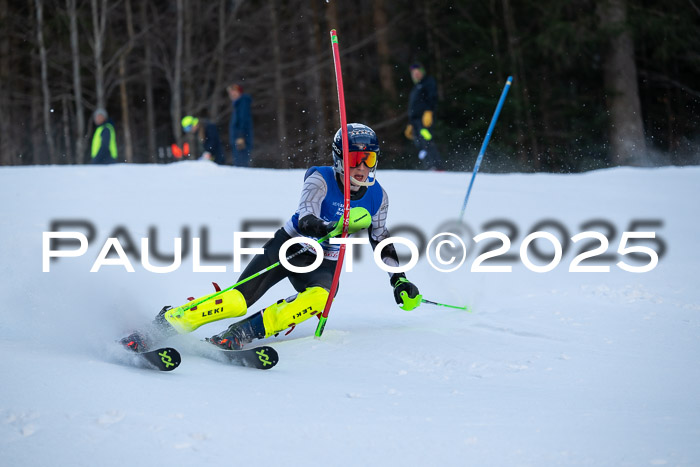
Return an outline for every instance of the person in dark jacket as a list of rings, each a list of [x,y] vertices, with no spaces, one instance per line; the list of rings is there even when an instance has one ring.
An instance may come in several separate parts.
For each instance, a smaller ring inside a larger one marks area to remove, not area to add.
[[[108,164],[116,162],[118,156],[117,152],[116,137],[114,126],[105,109],[99,108],[93,113],[93,118],[96,128],[93,136],[91,148],[91,159],[93,164]]]
[[[250,165],[251,152],[253,144],[253,128],[251,108],[252,100],[249,94],[244,94],[241,85],[233,83],[227,87],[227,91],[232,103],[232,112],[229,127],[229,139],[232,149],[234,166],[247,167]]]
[[[423,168],[433,169],[438,168],[440,161],[440,155],[437,149],[432,129],[434,114],[437,104],[437,89],[436,82],[431,76],[427,76],[424,66],[420,63],[414,63],[409,68],[414,86],[411,91],[409,98],[408,114],[409,122],[404,132],[405,137],[412,140],[419,150],[418,158]]]
[[[220,165],[225,165],[225,160],[219,135],[218,130],[215,124],[207,120],[202,121],[192,116],[185,116],[181,121],[182,128],[185,133],[193,133],[198,141],[201,145],[200,151],[198,151],[200,159],[212,160]]]

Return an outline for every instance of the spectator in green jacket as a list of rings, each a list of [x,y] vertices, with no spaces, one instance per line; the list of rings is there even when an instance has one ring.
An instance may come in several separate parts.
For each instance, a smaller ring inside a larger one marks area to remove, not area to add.
[[[108,164],[116,162],[118,157],[116,141],[116,135],[113,123],[109,118],[106,110],[102,108],[98,108],[93,114],[93,118],[96,128],[92,141],[91,152],[92,163],[97,164]]]

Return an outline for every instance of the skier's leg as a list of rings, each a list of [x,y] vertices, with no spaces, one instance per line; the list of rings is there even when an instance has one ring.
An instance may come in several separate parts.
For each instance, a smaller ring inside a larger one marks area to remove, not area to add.
[[[260,339],[276,335],[288,328],[292,328],[311,317],[322,313],[328,297],[328,291],[321,287],[311,287],[302,292],[281,300],[241,321],[234,323],[226,330],[221,333],[211,337],[209,341],[218,346],[229,349],[239,349],[256,339]]]
[[[323,312],[328,296],[328,291],[321,287],[311,287],[302,292],[277,302],[262,311],[262,319],[264,327],[265,337],[269,337],[278,333],[288,328],[292,328],[304,321]]]
[[[331,286],[336,264],[336,261],[324,260],[318,268],[308,273],[292,273],[289,277],[290,281],[298,293],[285,299],[279,301],[261,311],[264,325],[265,337],[274,335],[288,328],[293,328],[298,324],[313,316],[320,316],[326,304]]]
[[[194,300],[196,302],[202,302],[192,308],[187,308],[192,301],[179,307],[166,310],[162,318],[173,327],[180,334],[191,332],[205,324],[227,318],[239,317],[245,315],[247,311],[246,300],[239,290],[233,289],[213,297],[214,293]]]
[[[176,308],[169,309],[158,315],[178,333],[188,333],[206,324],[223,319],[243,316],[247,313],[248,307],[257,301],[268,289],[288,275],[288,271],[280,266],[247,282],[235,289],[229,290],[214,297],[215,293],[193,300],[200,303],[194,307],[189,308],[189,303]],[[281,229],[265,244],[263,253],[255,256],[241,274],[239,281],[264,269],[278,261],[279,247],[290,237]]]
[[[335,265],[334,261],[325,260],[316,270],[303,274],[293,273],[288,276],[298,293],[288,298],[279,300],[275,303],[243,320],[233,324],[225,331],[208,339],[213,343],[222,347],[238,349],[254,340],[272,336],[288,328],[292,328],[311,317],[321,314],[325,306],[331,286]],[[306,266],[312,263],[314,258],[310,255],[302,255],[295,266]]]
[[[290,272],[281,265],[259,276],[240,285],[236,288],[244,295],[248,308],[256,302],[273,286],[288,276]],[[239,277],[238,281],[247,278],[279,261],[279,252],[282,244],[291,238],[283,229],[278,229],[273,238],[267,241],[263,247],[263,253],[255,256],[246,267]],[[288,250],[289,254],[294,253],[302,248],[297,245]],[[298,265],[298,259],[294,258],[291,264]],[[306,256],[305,253],[299,256]]]

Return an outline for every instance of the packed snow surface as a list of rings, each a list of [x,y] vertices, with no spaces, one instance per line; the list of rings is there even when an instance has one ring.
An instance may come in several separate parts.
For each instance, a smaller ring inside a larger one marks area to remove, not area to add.
[[[223,168],[204,161],[164,165],[6,167],[0,169],[0,292],[0,466],[245,465],[455,465],[501,466],[589,465],[593,466],[700,465],[700,207],[700,168],[610,169],[575,175],[521,174],[478,176],[460,229],[455,224],[471,174],[379,170],[378,179],[390,196],[389,228],[418,246],[422,257],[407,274],[428,300],[471,308],[470,312],[426,304],[408,313],[395,304],[387,274],[375,264],[369,245],[360,246],[351,272],[345,272],[322,339],[314,339],[315,318],[297,327],[291,334],[266,340],[280,353],[280,363],[269,372],[231,366],[201,356],[196,350],[202,338],[222,331],[231,321],[216,322],[166,343],[179,349],[184,358],[180,368],[168,374],[135,367],[113,341],[150,321],[163,305],[178,305],[213,291],[211,281],[226,287],[239,278],[233,266],[234,232],[272,232],[295,211],[305,171]],[[45,232],[83,232],[90,244],[82,256],[53,259],[46,273],[43,258],[52,249],[75,253],[79,242],[43,243]],[[426,241],[441,231],[456,232],[469,253],[460,267],[458,250],[441,243],[441,260],[425,258]],[[284,280],[251,307],[251,313],[295,292]],[[482,262],[476,257],[504,245],[495,237],[476,242],[473,236],[498,230],[509,240],[508,251]],[[167,267],[175,252],[175,238],[182,238],[182,263],[173,272],[155,273],[150,266]],[[599,248],[594,257],[577,265],[609,270],[571,272],[577,255]],[[100,255],[111,237],[117,238],[125,254]],[[654,232],[654,239],[621,240],[626,232]],[[554,238],[523,242],[531,232],[550,232]],[[155,253],[142,261],[142,238],[148,238]],[[601,233],[605,241],[589,236],[574,242],[571,237],[591,230]],[[510,272],[472,272],[477,267],[510,267]],[[659,261],[647,272],[625,271],[617,263],[640,269]],[[636,259],[624,250],[631,246],[643,246]],[[192,238],[200,238],[199,258],[195,261]],[[563,245],[561,258],[554,263],[556,243]],[[408,247],[396,246],[407,261]]]

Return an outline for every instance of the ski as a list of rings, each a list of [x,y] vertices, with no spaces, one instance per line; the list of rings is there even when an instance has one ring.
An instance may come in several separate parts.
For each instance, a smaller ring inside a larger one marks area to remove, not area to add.
[[[223,362],[246,367],[267,370],[275,366],[279,360],[278,354],[274,348],[267,346],[261,346],[248,349],[236,350],[232,350],[222,349],[215,346],[211,345],[212,352],[207,351],[202,353],[203,356],[210,357]]]
[[[181,362],[181,356],[175,348],[165,347],[149,351],[133,351],[127,348],[125,350],[135,357],[141,362],[145,364],[144,367],[155,369],[162,371],[171,371],[177,368]]]

